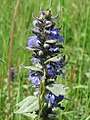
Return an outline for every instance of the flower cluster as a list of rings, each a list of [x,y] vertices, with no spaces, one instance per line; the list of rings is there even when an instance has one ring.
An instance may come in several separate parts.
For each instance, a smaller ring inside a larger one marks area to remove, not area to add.
[[[34,19],[33,24],[35,28],[30,30],[35,34],[35,35],[28,38],[28,49],[33,51],[32,57],[33,56],[32,60],[32,64],[40,70],[30,70],[29,80],[31,81],[33,87],[34,85],[36,88],[40,88],[41,82],[43,78],[44,74],[44,70],[45,72],[45,80],[44,97],[45,101],[46,99],[46,104],[50,104],[47,109],[51,108],[52,109],[51,112],[52,114],[53,107],[58,107],[64,110],[64,107],[61,106],[60,103],[64,98],[64,95],[59,95],[57,96],[50,91],[48,90],[46,90],[46,86],[52,83],[55,83],[57,76],[58,75],[63,75],[61,76],[65,77],[65,75],[62,70],[62,68],[66,65],[65,60],[65,56],[60,56],[61,50],[62,49],[64,48],[61,43],[64,41],[62,36],[59,34],[61,29],[61,27],[59,28],[55,28],[55,20],[59,16],[53,17],[51,11],[45,11],[41,10],[40,12],[40,16],[38,17],[33,16],[35,20]],[[39,90],[38,92],[40,92]]]
[[[63,107],[58,103],[64,99],[64,96],[62,95],[56,96],[50,92],[45,96],[45,99],[49,100],[52,107],[58,107],[62,109],[63,111],[64,109],[64,107]]]
[[[9,70],[10,73],[10,77],[12,81],[15,81],[17,78],[18,73],[17,73],[13,67]]]
[[[40,84],[41,74],[38,72],[32,71],[31,69],[30,74],[28,79],[31,80],[32,84],[33,82],[32,86],[39,86]]]

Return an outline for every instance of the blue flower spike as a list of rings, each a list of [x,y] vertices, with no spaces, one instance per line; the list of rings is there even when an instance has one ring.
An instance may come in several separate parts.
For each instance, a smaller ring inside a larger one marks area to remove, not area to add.
[[[34,91],[36,88],[36,90],[34,93],[35,99],[38,99],[38,102],[39,103],[33,103],[31,105],[31,109],[30,109],[30,105],[28,110],[27,106],[26,105],[25,112],[27,111],[30,110],[29,112],[31,114],[35,114],[35,116],[39,119],[43,118],[47,120],[54,120],[53,114],[55,116],[56,111],[56,109],[57,107],[63,110],[65,109],[63,108],[65,107],[61,106],[61,103],[64,99],[65,94],[66,96],[65,89],[63,86],[63,85],[58,84],[56,85],[56,80],[58,75],[62,75],[65,79],[65,74],[63,73],[63,69],[66,64],[65,60],[65,56],[62,56],[62,51],[61,51],[64,47],[63,48],[62,42],[64,42],[64,37],[60,35],[60,32],[61,28],[55,28],[55,19],[57,19],[57,16],[55,17],[52,16],[52,14],[51,10],[45,11],[41,10],[43,9],[41,7],[39,17],[35,17],[33,14],[34,20],[34,29],[31,29],[32,33],[34,33],[34,36],[30,36],[28,39],[28,48],[33,52],[32,56],[32,60],[33,69],[32,66],[28,68],[29,70],[30,71],[28,80],[30,81],[30,87],[34,87]],[[58,89],[60,89],[59,91],[62,93],[58,93]],[[55,86],[58,86],[57,89]],[[37,102],[37,100],[35,101],[32,102]],[[33,105],[35,107],[33,108],[32,107]],[[52,87],[47,87],[50,86]],[[46,89],[49,88],[51,89]],[[37,104],[38,104],[38,108],[37,105]],[[32,108],[33,110],[31,110]],[[29,102],[30,104],[30,101]],[[27,107],[27,110],[26,109]]]

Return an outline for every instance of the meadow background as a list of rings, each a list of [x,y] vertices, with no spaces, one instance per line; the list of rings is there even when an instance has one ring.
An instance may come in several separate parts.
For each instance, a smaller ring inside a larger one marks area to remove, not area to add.
[[[67,97],[71,99],[72,101],[63,100],[62,105],[67,107],[64,111],[60,111],[60,113],[57,117],[61,120],[90,120],[90,0],[52,0],[52,12],[54,16],[58,13],[59,13],[59,17],[56,21],[57,23],[56,27],[62,25],[61,35],[65,36],[64,37],[64,48],[65,46],[64,54],[68,55],[69,57],[67,67],[66,65],[64,69],[66,76],[66,80],[65,80],[60,76],[59,75],[57,80],[59,83],[63,83],[70,88],[67,93]],[[22,100],[27,96],[33,93],[33,90],[29,87],[27,86],[30,84],[28,80],[29,72],[25,70],[21,70],[20,67],[21,64],[26,65],[30,65],[31,63],[31,53],[30,53],[24,49],[27,45],[28,37],[33,34],[29,32],[29,28],[33,28],[32,21],[33,21],[32,14],[33,12],[35,16],[39,15],[40,6],[43,5],[43,9],[46,10],[48,9],[50,5],[50,1],[48,0],[19,0],[19,4],[17,17],[15,23],[15,27],[13,40],[12,57],[12,62],[11,66],[15,68],[15,69],[18,73],[18,76],[16,81],[11,80],[10,87],[11,96],[9,101],[8,92],[8,83],[7,79],[8,75],[8,65],[9,49],[10,37],[13,19],[15,6],[16,4],[16,0],[0,0],[0,120],[30,120],[30,118],[13,114],[16,110],[15,104]]]

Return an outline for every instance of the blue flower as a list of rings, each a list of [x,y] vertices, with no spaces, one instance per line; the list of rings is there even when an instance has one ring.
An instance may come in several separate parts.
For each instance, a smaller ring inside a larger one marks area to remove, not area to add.
[[[51,75],[50,73],[54,74],[54,75],[60,75],[61,74],[65,78],[65,74],[62,72],[62,69],[66,65],[66,62],[64,61],[64,58],[62,58],[59,61],[56,62],[51,62],[51,64],[50,65],[48,65],[48,67],[50,72],[48,73],[49,74]],[[49,67],[49,66],[51,66]],[[53,70],[53,72],[52,71]],[[52,68],[53,68],[53,69]]]
[[[61,68],[65,66],[67,63],[65,61],[65,57],[64,59],[65,56],[62,57],[64,58],[62,58],[58,61],[58,65],[59,64]]]
[[[40,84],[40,82],[41,76],[39,72],[35,72],[31,70],[30,73],[29,78],[28,78],[33,84],[34,85],[39,86]]]
[[[60,51],[60,46],[58,45],[53,45],[55,44],[51,45],[49,50],[50,52],[54,52],[59,53]]]
[[[32,36],[28,38],[28,47],[32,48],[35,47],[39,46],[38,41],[38,37],[36,36]]]
[[[62,95],[56,96],[50,92],[46,95],[45,94],[45,99],[48,100],[50,100],[50,104],[54,107],[58,107],[62,109],[63,110],[64,110],[64,106],[63,108],[59,103],[60,102],[64,99],[64,96]]]
[[[48,93],[45,97],[45,99],[49,99],[51,104],[55,104],[55,95],[54,95],[50,93]]]
[[[51,34],[50,35],[50,39],[55,40],[56,39],[60,42],[64,42],[63,38],[64,37],[59,35],[60,30],[58,29],[50,29],[52,30],[47,30],[47,33]]]
[[[63,100],[64,98],[64,96],[63,95],[59,95],[58,98],[56,95],[56,99],[58,103],[59,102]]]
[[[56,75],[56,69],[54,68],[55,67],[49,64],[46,65],[48,74],[52,76],[53,77],[57,76]]]
[[[65,79],[65,75],[62,71],[62,67],[64,66],[63,60],[62,63],[60,59],[59,61],[55,62],[50,63],[52,64],[47,64],[46,67],[47,67],[47,71],[48,75],[52,76],[50,77],[55,77],[56,75],[60,75],[61,74]]]
[[[14,68],[12,68],[8,71],[10,72],[10,76],[12,80],[16,80],[17,78],[18,73],[16,72]]]
[[[61,60],[59,60],[56,64],[57,74],[60,74],[58,75],[62,74],[62,75],[65,79],[65,75],[62,71],[62,66],[63,68],[66,64],[63,60],[62,58]]]

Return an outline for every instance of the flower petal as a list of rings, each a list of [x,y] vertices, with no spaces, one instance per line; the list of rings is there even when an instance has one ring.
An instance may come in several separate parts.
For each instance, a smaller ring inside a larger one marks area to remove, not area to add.
[[[28,43],[28,47],[32,48],[33,47],[39,46],[38,41],[38,40],[37,36],[31,36],[30,38],[29,36]]]

